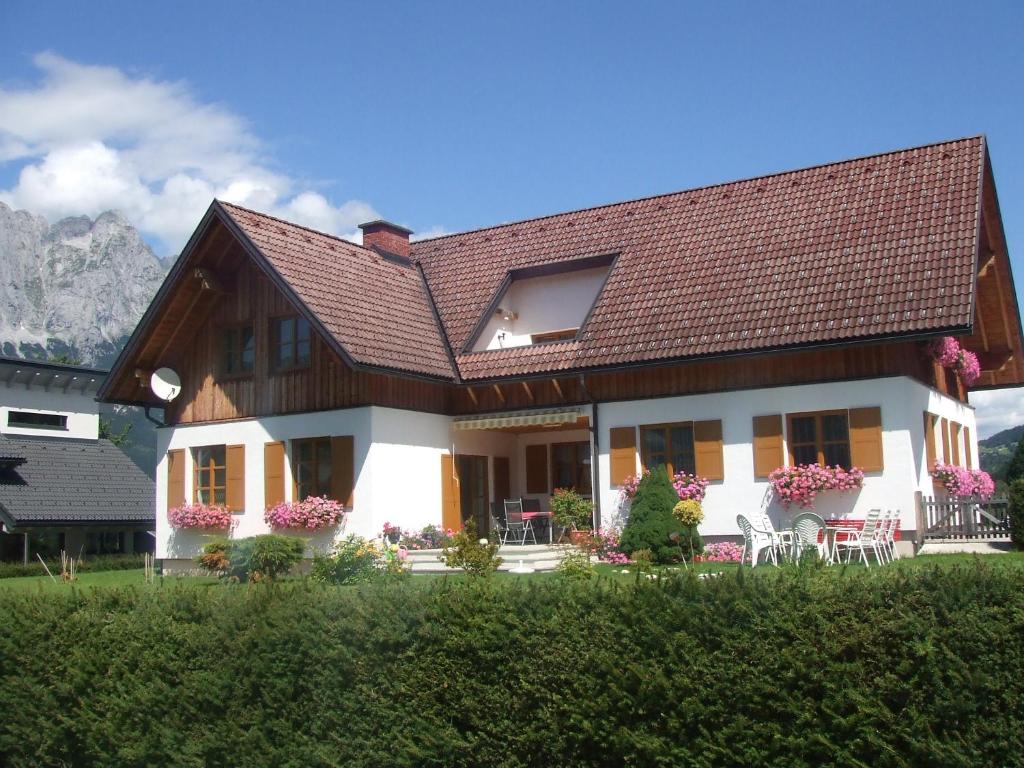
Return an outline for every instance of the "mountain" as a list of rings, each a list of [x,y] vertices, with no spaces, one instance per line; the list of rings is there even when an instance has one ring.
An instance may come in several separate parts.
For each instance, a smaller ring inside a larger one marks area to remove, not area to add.
[[[0,202],[0,350],[4,355],[38,359],[67,361],[109,369],[155,293],[171,263],[157,258],[138,232],[119,212],[107,211],[93,220],[86,216],[65,218],[51,225],[45,218],[24,210],[15,211]],[[104,405],[99,409],[106,430],[120,446],[150,476],[155,475],[155,429],[138,408]]]
[[[979,440],[979,465],[994,478],[1001,481],[1005,470],[1015,451],[1018,443],[1024,435],[1024,425],[1019,425],[999,432],[983,440]]]
[[[15,211],[0,202],[0,350],[7,355],[41,359],[64,358],[99,367],[110,366],[158,288],[168,266],[156,256],[134,228],[118,211],[107,211],[93,220],[86,216],[69,217],[50,225],[45,218],[27,211]]]

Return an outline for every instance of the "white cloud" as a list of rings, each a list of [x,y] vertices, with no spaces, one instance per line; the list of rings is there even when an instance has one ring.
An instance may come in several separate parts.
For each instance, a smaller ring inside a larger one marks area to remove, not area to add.
[[[439,237],[453,233],[438,225],[435,225],[421,232],[416,232],[409,238],[413,241],[423,240]]]
[[[52,220],[69,215],[95,215],[110,209],[119,209],[144,232],[158,238],[169,252],[177,252],[191,233],[214,196],[341,236],[351,236],[359,223],[379,217],[370,204],[355,199],[335,206],[321,193],[303,188],[296,180],[269,169],[259,141],[242,118],[221,105],[198,102],[184,84],[131,75],[115,68],[78,64],[51,53],[41,53],[33,59],[42,76],[38,85],[26,89],[0,88],[0,163],[22,162],[16,183],[10,189],[0,190],[0,199],[13,207],[31,210]]]
[[[1024,389],[1016,388],[971,392],[968,400],[976,409],[976,419],[979,438],[983,439],[1001,431],[1024,423]]]

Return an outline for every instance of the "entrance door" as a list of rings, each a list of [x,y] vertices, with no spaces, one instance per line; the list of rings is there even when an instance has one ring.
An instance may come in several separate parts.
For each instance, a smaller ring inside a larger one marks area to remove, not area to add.
[[[461,515],[463,520],[474,518],[479,536],[486,536],[489,531],[489,517],[488,461],[486,456],[477,456],[457,455],[456,459],[460,488]]]

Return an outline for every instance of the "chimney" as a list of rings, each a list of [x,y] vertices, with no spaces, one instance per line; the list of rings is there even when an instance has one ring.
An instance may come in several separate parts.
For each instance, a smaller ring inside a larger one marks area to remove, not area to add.
[[[410,258],[410,236],[413,232],[408,229],[384,220],[376,220],[359,225],[363,235],[363,245],[379,251],[399,256],[406,259]]]

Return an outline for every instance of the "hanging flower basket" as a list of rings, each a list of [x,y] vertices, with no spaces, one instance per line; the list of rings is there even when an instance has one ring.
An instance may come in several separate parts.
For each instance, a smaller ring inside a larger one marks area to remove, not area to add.
[[[346,512],[343,505],[337,501],[323,497],[311,496],[300,502],[282,502],[267,510],[264,516],[265,522],[276,530],[306,531],[310,532],[322,530],[335,526],[344,521]]]
[[[170,508],[167,514],[168,520],[173,527],[179,529],[198,529],[214,531],[226,531],[230,529],[234,519],[231,512],[225,507],[217,505],[208,505],[200,503],[183,505]]]
[[[681,500],[691,500],[702,503],[710,480],[699,476],[682,471],[673,475],[672,484]]]
[[[949,335],[934,340],[929,345],[929,353],[930,357],[944,367],[955,370],[962,378],[966,386],[972,386],[979,378],[981,373],[980,364],[977,356],[974,352],[962,348],[958,341]]]

